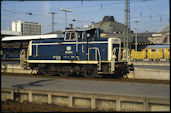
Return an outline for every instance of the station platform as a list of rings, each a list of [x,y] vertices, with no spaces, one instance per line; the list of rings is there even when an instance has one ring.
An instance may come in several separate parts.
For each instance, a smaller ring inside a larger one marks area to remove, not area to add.
[[[53,104],[75,108],[94,109],[105,111],[170,111],[170,90],[169,85],[157,84],[144,84],[140,83],[122,82],[103,81],[83,80],[76,80],[49,78],[45,78],[14,76],[6,76],[5,75],[1,76],[1,84],[2,92],[1,92],[3,101],[9,99],[13,100],[17,98],[13,95],[19,92],[20,96],[19,100],[22,102],[25,101],[36,103],[44,103]]]

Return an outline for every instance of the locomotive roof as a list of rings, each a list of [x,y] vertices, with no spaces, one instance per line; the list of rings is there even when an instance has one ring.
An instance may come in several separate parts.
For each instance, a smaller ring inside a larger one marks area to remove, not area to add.
[[[97,29],[95,28],[78,28],[76,29],[68,29],[64,31],[66,32],[70,32],[83,31],[92,31]]]

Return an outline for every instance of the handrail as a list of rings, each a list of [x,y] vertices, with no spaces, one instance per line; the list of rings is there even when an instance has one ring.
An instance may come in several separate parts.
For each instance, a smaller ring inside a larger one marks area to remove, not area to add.
[[[100,53],[99,48],[95,47],[90,47],[92,48],[88,48],[88,62],[90,60],[89,55],[90,57],[89,50],[93,49],[96,50],[96,55],[95,53],[96,59],[97,62],[97,50],[98,52],[99,58],[98,67],[98,71],[101,71],[101,66],[102,68],[101,63],[101,57]]]
[[[89,55],[90,57],[89,50],[93,49],[96,50],[96,55],[95,53],[96,57],[96,61],[97,59],[97,52],[98,50],[99,60],[100,61],[101,61],[101,57],[100,53],[99,48],[95,47],[90,47],[92,48],[88,48],[88,62],[90,60]]]
[[[83,43],[84,37],[84,33],[82,33],[82,53],[84,53],[84,47]]]
[[[115,56],[116,52],[116,48],[113,48],[112,53],[111,68],[110,66],[111,70],[110,68],[111,72],[112,74],[115,70],[115,64],[116,54]]]

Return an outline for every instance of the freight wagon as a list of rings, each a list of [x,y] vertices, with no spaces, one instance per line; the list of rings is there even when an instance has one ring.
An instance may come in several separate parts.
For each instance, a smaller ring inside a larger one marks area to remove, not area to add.
[[[131,56],[132,60],[145,60],[154,61],[167,60],[165,61],[170,60],[170,45],[168,44],[157,44],[155,45],[149,45],[145,48],[140,51],[135,51],[133,48],[131,51]]]

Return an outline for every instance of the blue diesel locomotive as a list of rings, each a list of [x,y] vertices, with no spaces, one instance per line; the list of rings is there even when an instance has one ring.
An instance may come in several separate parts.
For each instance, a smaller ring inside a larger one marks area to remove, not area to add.
[[[63,75],[70,76],[77,76],[92,77],[103,76],[122,77],[126,75],[130,71],[131,67],[126,61],[122,61],[121,56],[121,40],[118,38],[100,38],[100,36],[99,29],[92,28],[90,29],[86,28],[88,29],[74,29],[66,30],[64,33],[64,37],[58,37],[54,39],[47,39],[33,40],[29,42],[28,49],[28,57],[26,61],[28,65],[28,67],[32,69],[37,70],[38,74]]]

